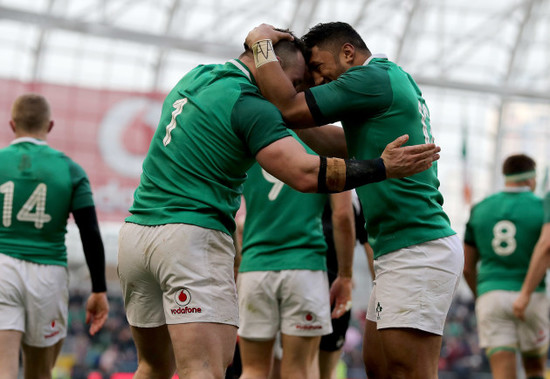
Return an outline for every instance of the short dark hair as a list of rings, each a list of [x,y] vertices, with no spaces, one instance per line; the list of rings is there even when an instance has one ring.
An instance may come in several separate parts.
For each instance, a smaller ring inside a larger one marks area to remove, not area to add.
[[[12,109],[12,119],[14,122],[16,128],[27,132],[40,132],[49,125],[51,113],[49,104],[46,99],[42,95],[34,93],[27,93],[18,97],[13,104]]]
[[[295,60],[296,53],[299,52],[303,55],[305,55],[305,48],[304,44],[302,40],[296,36],[289,29],[285,29],[275,28],[275,30],[288,33],[293,36],[293,40],[281,40],[274,45],[273,47],[276,55],[281,58],[281,65],[284,71],[289,65],[294,64]],[[252,52],[245,42],[244,44],[245,52],[242,54],[252,54]]]
[[[502,171],[503,175],[510,175],[517,174],[530,171],[534,171],[536,168],[536,162],[530,157],[524,154],[516,154],[508,157],[504,162],[502,167]]]
[[[342,22],[329,22],[327,23],[320,23],[311,28],[302,38],[306,48],[308,51],[316,46],[320,49],[330,51],[334,54],[336,54],[344,43],[349,43],[359,50],[370,52],[362,38],[349,24]]]

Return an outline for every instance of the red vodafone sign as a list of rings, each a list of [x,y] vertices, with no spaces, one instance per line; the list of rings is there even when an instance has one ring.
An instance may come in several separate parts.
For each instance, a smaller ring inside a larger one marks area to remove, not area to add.
[[[128,214],[128,209],[132,201],[134,191],[139,181],[142,163],[159,120],[162,104],[165,94],[101,90],[41,83],[24,83],[17,81],[0,79],[0,147],[7,146],[14,137],[8,123],[11,117],[11,107],[16,97],[27,92],[35,92],[44,95],[50,102],[54,127],[48,138],[49,146],[64,152],[83,167],[89,176],[100,221],[122,221]]]

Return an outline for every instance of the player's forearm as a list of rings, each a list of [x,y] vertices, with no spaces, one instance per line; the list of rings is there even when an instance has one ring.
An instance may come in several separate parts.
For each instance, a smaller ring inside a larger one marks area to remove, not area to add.
[[[474,297],[475,299],[477,296],[477,272],[464,272],[464,278]]]
[[[352,277],[353,269],[353,262],[355,243],[355,230],[354,223],[353,208],[351,208],[351,213],[337,214],[333,214],[333,235],[338,264],[338,275],[342,277]]]
[[[99,229],[95,208],[92,206],[73,211],[74,218],[79,230],[87,265],[89,269],[92,285],[92,292],[97,293],[106,292],[105,263],[105,259],[104,248]]]
[[[539,240],[536,245],[530,262],[528,271],[524,280],[521,291],[528,296],[538,287],[550,265],[550,224],[545,224]]]

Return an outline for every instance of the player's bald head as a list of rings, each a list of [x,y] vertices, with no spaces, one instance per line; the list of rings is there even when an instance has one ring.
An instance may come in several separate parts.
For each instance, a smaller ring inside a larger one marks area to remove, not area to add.
[[[51,112],[49,104],[45,98],[41,95],[33,93],[28,93],[18,97],[13,104],[11,115],[16,130],[31,133],[41,132],[47,130],[50,125]]]

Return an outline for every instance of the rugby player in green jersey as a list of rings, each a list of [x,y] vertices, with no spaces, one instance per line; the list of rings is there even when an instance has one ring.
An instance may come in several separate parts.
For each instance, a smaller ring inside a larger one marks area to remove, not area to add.
[[[280,374],[282,378],[310,378],[318,350],[321,336],[331,333],[331,303],[336,303],[332,317],[338,318],[346,312],[346,304],[351,304],[353,251],[355,246],[354,219],[350,191],[334,194],[305,194],[295,190],[266,172],[257,163],[247,172],[248,177],[243,190],[246,212],[242,242],[242,255],[237,284],[238,290],[240,325],[238,333],[242,368],[242,378],[267,378],[270,372],[276,334],[280,331],[283,348],[280,364]],[[327,200],[331,205],[337,256],[340,266],[329,295],[326,257],[327,245],[323,236],[322,216]],[[314,154],[313,150],[303,145],[310,154]]]
[[[252,51],[246,51],[240,57],[223,64],[198,66],[183,77],[165,99],[159,123],[143,165],[143,171],[128,217],[119,234],[118,268],[127,316],[138,352],[138,368],[135,378],[170,378],[176,368],[181,378],[222,378],[233,356],[238,323],[238,306],[233,271],[235,252],[231,235],[235,229],[234,216],[239,207],[242,185],[246,178],[246,172],[256,160],[267,172],[301,192],[337,192],[389,178],[406,176],[428,169],[439,156],[435,144],[400,147],[408,138],[402,136],[391,142],[379,158],[368,160],[328,158],[308,154],[300,143],[291,137],[279,111],[261,95],[256,84],[256,66]],[[306,68],[300,45],[286,41],[274,47],[286,79],[298,86],[303,81]]]
[[[50,148],[45,141],[53,126],[49,104],[43,96],[36,94],[25,94],[17,98],[13,104],[10,125],[16,137],[7,148],[0,149],[0,267],[0,378],[18,378],[20,350],[23,354],[24,378],[51,378],[51,373],[67,333],[69,292],[68,285],[67,256],[65,241],[67,218],[72,214],[79,229],[87,264],[91,273],[92,291],[86,306],[86,323],[91,321],[90,334],[94,335],[105,324],[109,309],[106,293],[104,249],[99,230],[92,194],[87,176],[82,168],[61,152]]]
[[[429,379],[437,378],[439,356],[445,320],[461,275],[464,257],[460,240],[450,226],[450,222],[442,207],[443,199],[438,189],[437,164],[429,169],[401,180],[388,180],[357,188],[366,218],[369,241],[374,251],[375,281],[368,308],[363,353],[369,378],[402,377]],[[358,159],[371,159],[377,157],[388,142],[406,133],[411,144],[433,143],[429,111],[421,92],[410,75],[383,55],[373,55],[355,30],[346,23],[336,22],[316,25],[302,38],[306,46],[308,64],[316,86],[299,93],[285,76],[272,51],[272,42],[293,37],[264,24],[254,29],[246,37],[246,44],[253,50],[257,68],[256,78],[263,95],[277,106],[289,126],[299,128],[341,121],[344,129],[339,135],[336,127],[328,130],[333,134],[327,140],[326,127],[306,129],[297,134],[308,144],[319,145],[345,137],[349,156]]]
[[[547,356],[549,336],[549,303],[545,291],[545,283],[539,277],[533,302],[526,309],[522,320],[518,320],[513,311],[513,302],[518,296],[543,224],[543,213],[542,200],[533,193],[536,186],[535,162],[528,156],[522,154],[510,156],[504,161],[502,171],[505,177],[505,189],[484,199],[472,208],[470,218],[466,226],[464,241],[465,260],[464,277],[476,299],[476,313],[480,347],[484,348],[490,363],[493,378],[498,379],[515,378],[517,373],[516,362],[516,352],[521,353],[526,378],[531,379],[543,378]]]

